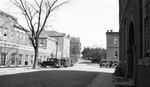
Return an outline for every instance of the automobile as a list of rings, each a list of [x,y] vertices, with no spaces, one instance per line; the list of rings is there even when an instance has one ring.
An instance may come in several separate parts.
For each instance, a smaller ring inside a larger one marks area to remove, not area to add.
[[[73,61],[70,59],[66,59],[68,58],[64,59],[60,59],[60,62],[61,66],[66,67],[74,66],[73,65]]]
[[[41,68],[42,67],[46,67],[50,66],[55,68],[59,68],[60,66],[60,60],[55,58],[48,58],[47,61],[44,61],[40,63]]]

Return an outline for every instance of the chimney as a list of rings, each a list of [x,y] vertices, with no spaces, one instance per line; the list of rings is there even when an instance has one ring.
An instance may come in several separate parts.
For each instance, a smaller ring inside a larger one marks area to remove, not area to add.
[[[113,30],[110,30],[110,32],[113,32]]]
[[[106,31],[109,32],[109,30]]]

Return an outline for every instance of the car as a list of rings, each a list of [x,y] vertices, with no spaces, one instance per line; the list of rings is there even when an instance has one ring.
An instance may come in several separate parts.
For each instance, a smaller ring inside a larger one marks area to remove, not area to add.
[[[40,63],[41,67],[46,67],[50,66],[55,68],[59,68],[60,66],[59,62],[60,63],[59,61],[61,60],[54,58],[48,58],[47,61],[44,61]]]
[[[60,59],[60,62],[61,66],[66,67],[74,66],[73,65],[73,61],[70,59],[66,59],[68,58],[64,59]]]

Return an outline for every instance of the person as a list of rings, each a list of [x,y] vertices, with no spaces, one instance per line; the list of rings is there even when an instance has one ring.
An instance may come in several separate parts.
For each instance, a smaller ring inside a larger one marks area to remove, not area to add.
[[[109,63],[109,68],[112,68],[113,62],[111,60]]]
[[[99,64],[100,67],[102,67],[102,61],[100,61]]]

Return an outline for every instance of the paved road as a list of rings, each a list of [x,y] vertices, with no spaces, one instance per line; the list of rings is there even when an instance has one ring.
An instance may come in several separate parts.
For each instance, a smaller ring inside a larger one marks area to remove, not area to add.
[[[111,75],[114,71],[114,69],[99,68],[99,65],[90,63],[90,61],[83,60],[79,60],[79,62],[72,67],[64,68],[57,68],[59,69],[53,68],[40,69],[22,68],[14,68],[0,69],[0,87],[114,87],[112,81]],[[20,73],[21,74],[16,74],[16,73]],[[11,75],[8,75],[9,74]]]
[[[80,70],[91,71],[95,72],[99,72],[95,79],[94,79],[86,86],[89,87],[115,87],[114,83],[112,81],[112,74],[114,71],[114,69],[108,68],[100,68],[98,64],[94,64],[89,61],[83,60],[79,60],[79,64],[78,62],[77,65],[72,69]]]

